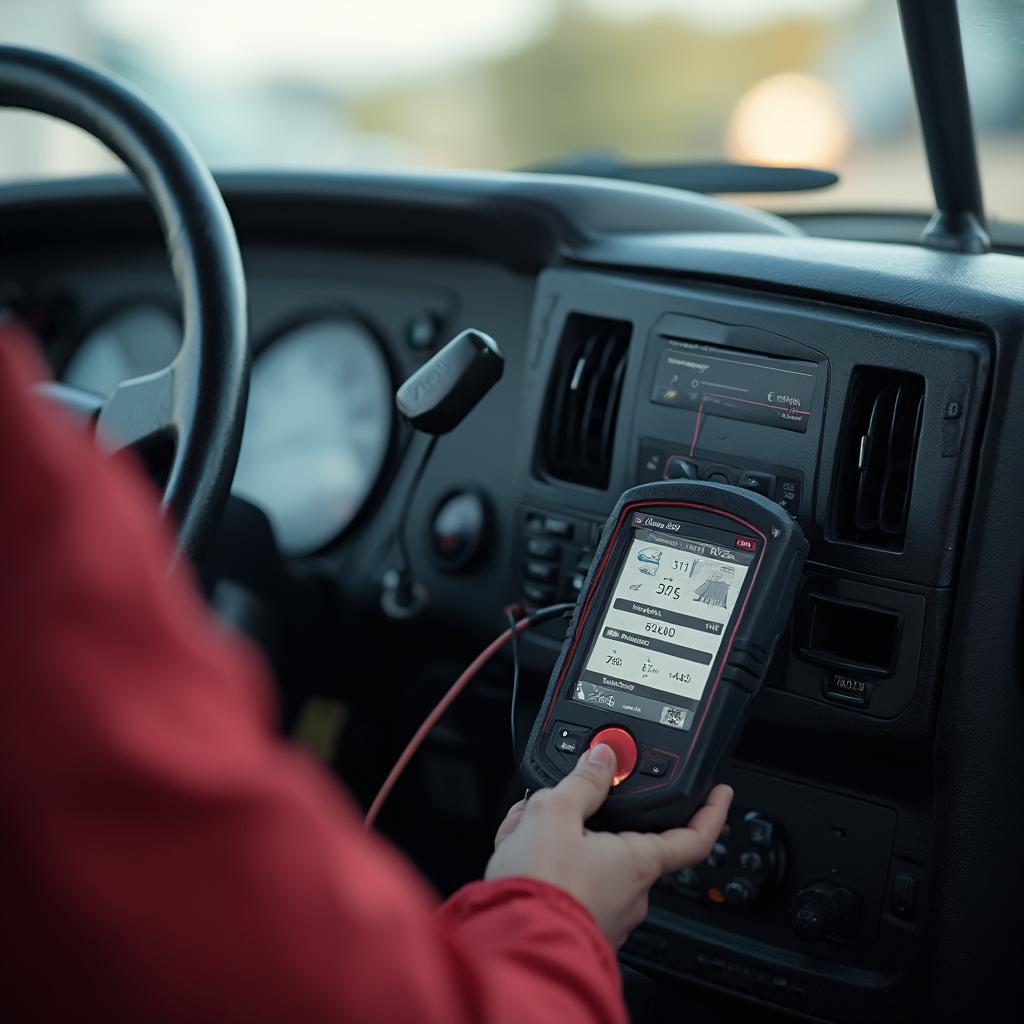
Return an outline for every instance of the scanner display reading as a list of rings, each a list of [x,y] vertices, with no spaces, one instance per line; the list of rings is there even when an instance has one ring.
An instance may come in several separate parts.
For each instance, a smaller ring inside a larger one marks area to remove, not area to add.
[[[622,566],[612,589],[601,624],[572,692],[575,700],[678,729],[690,729],[737,608],[759,542],[749,536],[729,536],[722,531],[668,520],[647,514],[634,514],[631,523],[632,536]]]

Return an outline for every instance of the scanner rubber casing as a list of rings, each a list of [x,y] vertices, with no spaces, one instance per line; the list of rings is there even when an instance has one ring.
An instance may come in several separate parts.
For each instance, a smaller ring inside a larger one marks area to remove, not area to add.
[[[571,769],[573,761],[549,752],[556,721],[583,723],[589,736],[608,725],[627,729],[643,750],[674,754],[671,773],[661,780],[637,780],[636,774],[614,789],[589,824],[594,828],[658,830],[685,824],[705,799],[722,762],[731,755],[746,722],[752,702],[762,686],[776,645],[788,620],[809,546],[798,524],[775,503],[758,494],[728,485],[693,481],[665,481],[633,487],[622,494],[608,520],[582,588],[542,704],[525,749],[520,769],[525,784],[532,790],[553,786]],[[649,510],[668,519],[719,526],[760,540],[759,560],[714,664],[691,730],[684,732],[578,703],[570,695],[576,675],[582,668],[631,538],[630,516],[637,510]]]

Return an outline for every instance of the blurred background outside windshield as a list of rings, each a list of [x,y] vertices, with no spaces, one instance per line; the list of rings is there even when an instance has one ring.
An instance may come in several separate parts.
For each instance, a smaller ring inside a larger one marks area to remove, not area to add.
[[[214,168],[298,169],[520,168],[583,153],[609,153],[631,161],[729,160],[830,168],[843,175],[840,186],[818,193],[753,197],[759,205],[785,210],[928,210],[933,205],[894,0],[429,0],[294,0],[273,4],[239,0],[0,0],[0,40],[56,50],[109,68],[136,84],[179,122]],[[1024,0],[961,0],[960,7],[987,209],[991,216],[1024,223]],[[98,146],[75,130],[26,113],[1,112],[0,181],[106,171],[116,166]]]

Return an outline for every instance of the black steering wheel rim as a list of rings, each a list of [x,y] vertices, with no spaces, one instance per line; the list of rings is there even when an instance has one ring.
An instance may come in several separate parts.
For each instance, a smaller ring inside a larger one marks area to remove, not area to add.
[[[95,408],[99,433],[112,448],[144,443],[157,436],[173,436],[175,451],[162,502],[177,528],[178,553],[195,556],[212,536],[227,501],[240,447],[248,392],[250,355],[248,342],[245,282],[236,235],[222,197],[207,167],[182,132],[129,86],[107,74],[67,58],[27,48],[0,45],[0,106],[34,111],[79,126],[119,157],[139,181],[158,217],[181,301],[183,338],[178,357],[164,370],[122,382]],[[89,398],[66,393],[67,404],[80,409],[89,405]]]

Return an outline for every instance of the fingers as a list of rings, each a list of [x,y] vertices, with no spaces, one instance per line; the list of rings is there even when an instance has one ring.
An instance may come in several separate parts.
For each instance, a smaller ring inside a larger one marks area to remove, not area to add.
[[[571,773],[564,778],[550,792],[564,812],[566,807],[571,808],[571,813],[578,816],[581,824],[597,811],[607,796],[616,770],[616,758],[613,750],[605,744],[598,744],[582,754]]]
[[[714,787],[703,806],[694,814],[687,827],[673,829],[652,837],[657,841],[655,845],[662,863],[662,875],[699,862],[705,858],[724,827],[727,814],[733,798],[733,789],[729,786],[721,784]]]
[[[499,827],[496,833],[494,843],[495,849],[516,829],[521,819],[527,803],[526,797],[511,806],[505,818]]]

